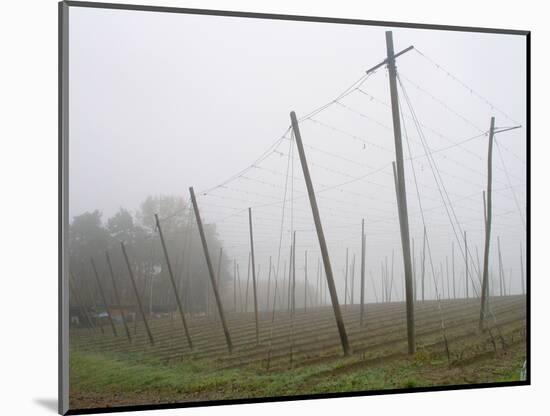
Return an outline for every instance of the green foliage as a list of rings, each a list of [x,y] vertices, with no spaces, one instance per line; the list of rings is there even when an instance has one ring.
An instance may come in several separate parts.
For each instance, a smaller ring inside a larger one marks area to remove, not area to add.
[[[115,303],[110,277],[107,273],[105,252],[109,251],[123,304],[136,305],[135,295],[121,251],[120,241],[125,243],[138,288],[140,298],[147,307],[159,312],[175,309],[175,299],[159,237],[155,224],[154,214],[158,214],[165,239],[171,264],[179,294],[185,309],[189,312],[205,311],[209,277],[193,213],[183,199],[175,196],[148,196],[140,205],[139,209],[134,216],[130,210],[122,208],[103,224],[101,211],[87,212],[75,217],[69,227],[69,245],[71,272],[75,277],[77,290],[84,292],[82,298],[91,303],[101,304],[96,282],[91,270],[90,259],[94,259],[109,303]],[[215,224],[204,224],[212,260],[217,265],[221,243],[217,237]],[[221,263],[222,280],[230,281],[229,260],[224,256]],[[227,285],[222,285],[220,292],[229,291]]]

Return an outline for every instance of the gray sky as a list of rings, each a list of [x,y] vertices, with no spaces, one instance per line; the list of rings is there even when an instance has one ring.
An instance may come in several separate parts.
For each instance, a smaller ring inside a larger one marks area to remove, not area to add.
[[[289,124],[289,112],[294,109],[299,117],[331,101],[386,55],[384,28],[376,27],[79,8],[70,8],[70,217],[99,208],[107,219],[121,207],[133,210],[149,195],[172,194],[188,198],[188,186],[208,193],[198,197],[204,220],[216,223],[229,258],[235,257],[245,271],[249,247],[246,208],[253,207],[257,258],[265,278],[269,256],[277,260],[287,166],[289,175],[283,227],[280,270],[288,255],[291,228],[297,231],[297,276],[301,280],[306,249],[311,279],[315,279],[319,251],[297,151],[290,155],[289,133],[281,140]],[[466,230],[474,262],[478,246],[480,262],[483,256],[483,215],[482,192],[486,187],[487,136],[474,137],[488,131],[490,118],[495,115],[497,127],[525,123],[525,39],[520,36],[465,33],[392,28],[396,52],[412,44],[418,49],[398,58],[398,70],[404,87],[422,127],[422,131],[436,163],[460,225],[454,224],[455,231]],[[379,280],[381,264],[395,252],[395,285],[401,290],[402,259],[391,163],[395,158],[386,68],[380,68],[357,89],[300,125],[338,286],[341,291],[346,248],[356,257],[355,277],[359,275],[361,218],[366,218],[367,268]],[[506,278],[512,269],[512,291],[519,292],[519,244],[525,242],[526,164],[525,128],[499,134],[493,157],[493,248],[500,235]],[[450,221],[403,93],[399,90],[406,134],[403,145],[406,158],[412,156],[436,273],[447,259],[451,268],[451,244],[454,240],[457,280],[465,268]],[[405,161],[411,236],[415,241],[416,263],[418,271],[423,224],[410,160]],[[491,252],[491,262],[497,274],[496,251]],[[230,181],[226,181],[245,168],[250,168]],[[261,155],[266,156],[253,167],[249,167]]]

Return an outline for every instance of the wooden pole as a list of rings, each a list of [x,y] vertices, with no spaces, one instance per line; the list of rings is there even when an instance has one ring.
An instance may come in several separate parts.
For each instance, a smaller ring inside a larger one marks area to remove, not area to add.
[[[221,287],[220,280],[221,282],[221,268],[223,253],[223,247],[220,247],[218,259],[218,265],[217,269],[216,280],[218,287]],[[209,299],[209,304],[212,305],[211,299],[210,301]]]
[[[508,293],[507,291],[509,297],[512,293],[512,269],[510,266],[510,273],[508,275]]]
[[[374,298],[375,296],[375,302],[378,303],[377,289],[375,284],[375,280],[370,271],[369,271],[373,288]]]
[[[193,187],[190,187],[189,190],[195,214],[197,225],[201,239],[205,258],[207,265],[217,306],[225,337],[228,349],[231,354],[232,350],[232,344],[230,334],[226,323],[225,316],[215,279],[214,271],[213,268],[208,249],[206,238],[204,231],[202,222]]]
[[[380,262],[380,271],[382,278],[380,284],[381,288],[380,289],[381,293],[380,294],[380,298],[382,303],[386,303],[388,300],[388,290],[386,286],[387,281],[386,276],[386,272],[387,266],[385,270],[384,268],[384,261]],[[388,261],[388,258],[386,255],[386,265]]]
[[[353,253],[353,256],[351,260],[351,297],[350,302],[353,306],[355,299],[354,293],[355,285],[355,253]]]
[[[389,302],[391,302],[392,292],[393,288],[394,274],[394,251],[392,248],[391,266],[391,276],[390,285],[389,298]]]
[[[497,237],[498,257],[498,281],[500,288],[500,296],[503,296],[503,291],[502,286],[503,288],[502,279],[502,258],[500,255],[500,237]]]
[[[364,219],[362,219],[361,242],[361,281],[360,288],[361,286],[360,299],[360,326],[363,326],[364,318],[364,305],[365,301],[364,297],[365,293],[365,242],[364,223]]]
[[[287,312],[289,312],[292,316],[291,303],[292,277],[293,256],[294,254],[293,245],[293,241],[291,241],[290,251],[289,258],[288,281],[287,292]]]
[[[489,135],[487,167],[488,167],[487,186],[487,190],[486,209],[484,209],[485,223],[485,243],[484,252],[483,271],[481,295],[481,305],[480,312],[479,329],[482,330],[486,313],[488,293],[488,279],[489,257],[491,231],[492,217],[492,152],[494,136],[494,130],[495,118],[491,116]]]
[[[498,250],[499,264],[499,272],[501,280],[501,291],[500,295],[502,296],[506,296],[507,291],[506,293],[505,274],[503,264],[500,247],[500,237],[497,237]]]
[[[441,277],[441,295],[440,300],[441,298],[445,299],[445,282],[443,279],[443,262],[439,262],[439,274]]]
[[[415,245],[414,238],[412,238],[412,265],[413,285],[413,296],[415,303],[417,300],[417,287],[416,266]]]
[[[106,297],[101,284],[93,258],[91,258],[91,263],[93,270],[97,283],[102,300],[112,328],[113,334],[116,336],[118,336],[112,315],[106,299]]]
[[[233,289],[233,298],[234,312],[238,311],[237,310],[237,267],[236,260],[234,257],[234,264]]]
[[[251,257],[251,253],[249,252],[248,262],[247,273],[247,281],[245,293],[245,307],[244,311],[247,312],[248,312],[248,299],[249,287],[250,277]]]
[[[316,276],[316,292],[315,290],[316,296],[316,306],[320,306],[321,302],[320,291],[320,260],[318,257]]]
[[[341,312],[335,285],[327,246],[323,230],[314,190],[307,163],[297,119],[295,112],[290,113],[292,126],[298,150],[309,198],[321,250],[325,272],[327,279],[327,283],[330,295],[334,314],[344,354],[349,355],[351,351]]]
[[[270,255],[269,260],[269,269],[268,276],[267,293],[266,306],[266,310],[269,311],[270,297],[271,284],[272,264],[272,258]]]
[[[396,158],[396,181],[399,187],[398,206],[403,254],[405,279],[408,349],[410,356],[416,352],[415,334],[414,303],[412,288],[412,272],[409,229],[407,206],[406,190],[401,132],[398,95],[396,77],[397,73],[396,69],[394,51],[393,39],[391,31],[386,31],[387,58],[391,101]]]
[[[348,280],[349,260],[349,250],[350,249],[346,248],[346,254],[345,273],[345,282],[344,301],[344,305],[347,306],[348,300]]]
[[[293,231],[292,255],[292,275],[291,298],[291,315],[294,316],[295,314],[296,287],[296,231]]]
[[[423,238],[423,247],[422,254],[421,275],[421,297],[423,303],[425,300],[425,261],[426,255],[425,257],[426,251],[426,228],[424,225]]]
[[[158,216],[155,212],[156,227],[159,233],[161,243],[167,267],[168,272],[174,293],[176,302],[184,329],[184,332],[190,349],[193,349],[193,344],[189,332],[183,309],[177,289],[176,283],[169,258],[168,252],[162,229]]]
[[[108,251],[105,251],[106,259],[110,275],[112,282],[115,299],[119,307],[120,312],[123,323],[128,340],[131,344],[132,341],[130,331],[128,326],[125,314],[122,307],[121,301],[115,279],[113,270],[112,265]]]
[[[243,302],[242,287],[240,275],[239,265],[237,262],[237,274],[238,288],[238,292],[240,308],[239,308],[242,313],[243,311]]]
[[[140,299],[139,292],[137,287],[132,269],[129,261],[124,242],[121,242],[121,247],[123,254],[127,267],[136,298],[138,305],[146,330],[151,345],[154,345],[154,339],[150,330],[143,306]]]
[[[452,275],[453,293],[453,299],[456,299],[456,293],[455,274],[455,267],[454,248],[454,240],[452,243]]]
[[[304,270],[304,313],[307,312],[307,286],[308,280],[307,267],[307,250],[305,250],[305,256],[304,261],[305,259]]]
[[[256,344],[259,344],[259,327],[258,312],[257,291],[256,282],[255,261],[253,235],[252,216],[251,209],[249,206],[248,210],[249,218],[250,241],[250,245],[252,276],[253,286],[254,306],[255,318],[256,340]]]
[[[464,235],[465,253],[465,291],[466,299],[470,298],[469,297],[469,280],[468,265],[468,259],[467,236],[466,231],[464,231]]]
[[[448,256],[446,256],[446,272],[447,290],[447,299],[450,299],[450,286],[449,271]]]

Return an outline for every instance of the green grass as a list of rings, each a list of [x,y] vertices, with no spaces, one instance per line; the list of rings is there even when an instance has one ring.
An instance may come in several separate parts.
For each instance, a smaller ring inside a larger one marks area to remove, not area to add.
[[[78,398],[94,396],[93,406],[106,405],[129,404],[137,401],[154,403],[176,401],[193,401],[263,397],[338,392],[409,388],[426,386],[508,381],[517,381],[524,356],[521,350],[515,354],[509,353],[506,360],[496,357],[480,364],[464,368],[448,367],[445,357],[428,355],[420,352],[413,359],[402,359],[372,366],[362,365],[361,358],[356,356],[340,359],[317,365],[287,370],[283,372],[268,372],[256,366],[220,371],[205,361],[189,361],[168,365],[146,356],[81,352],[73,348],[70,358],[70,373],[71,395],[78,407],[86,407],[86,402]]]

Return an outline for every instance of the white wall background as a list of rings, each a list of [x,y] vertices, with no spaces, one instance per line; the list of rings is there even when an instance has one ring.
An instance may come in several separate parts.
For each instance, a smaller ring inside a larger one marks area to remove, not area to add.
[[[2,260],[0,317],[1,399],[2,414],[55,414],[57,380],[57,1],[28,0],[3,2],[0,14],[0,40],[2,63],[0,67],[0,168],[1,193],[0,216],[2,226],[0,251]],[[139,1],[148,4],[188,7],[380,20],[523,29],[532,30],[532,220],[532,364],[532,387],[522,387],[352,398],[150,412],[151,415],[234,415],[327,414],[345,411],[360,414],[394,414],[412,410],[413,414],[436,415],[445,412],[447,416],[488,413],[502,415],[547,414],[545,396],[550,387],[548,316],[544,297],[550,288],[549,280],[543,269],[549,221],[545,215],[550,209],[545,182],[548,172],[545,158],[550,152],[550,146],[545,134],[546,124],[545,97],[549,90],[546,75],[550,72],[548,50],[550,35],[543,2],[490,0],[463,0],[451,2],[420,0],[395,0],[383,2],[265,0],[261,2],[250,0],[197,0],[193,1]]]

